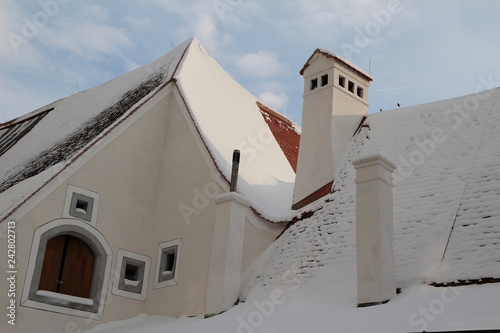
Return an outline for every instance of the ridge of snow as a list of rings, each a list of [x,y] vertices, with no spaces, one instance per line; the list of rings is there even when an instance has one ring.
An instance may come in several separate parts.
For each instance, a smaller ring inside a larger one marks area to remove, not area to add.
[[[337,59],[344,63],[344,64],[365,76],[370,80],[372,80],[372,78],[369,73],[368,73],[350,61],[336,53],[327,49],[323,48],[317,48],[316,51],[327,55]],[[312,56],[311,57],[306,63],[306,66],[312,57]]]

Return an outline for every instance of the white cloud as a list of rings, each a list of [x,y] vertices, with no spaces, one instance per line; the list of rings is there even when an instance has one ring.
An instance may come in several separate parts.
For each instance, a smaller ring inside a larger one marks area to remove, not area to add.
[[[212,16],[208,14],[200,14],[197,21],[195,24],[194,29],[194,36],[199,39],[202,44],[207,48],[213,50],[217,50],[218,46],[219,32],[214,20]]]
[[[121,53],[122,48],[130,47],[134,45],[124,32],[120,29],[112,26],[90,22],[85,22],[75,25],[71,24],[69,19],[56,29],[47,29],[47,33],[42,35],[40,38],[46,45],[77,54],[90,60],[98,59],[103,55],[115,55]]]
[[[262,102],[273,109],[283,111],[285,108],[288,101],[288,98],[286,94],[282,93],[275,93],[270,91],[266,91],[259,94],[258,97]]]
[[[263,78],[276,76],[280,74],[284,71],[284,65],[279,61],[277,52],[259,51],[259,52],[247,54],[243,56],[236,60],[236,65],[238,70],[243,74],[249,77],[254,77]]]
[[[109,8],[108,8],[101,6],[95,5],[91,5],[86,8],[86,12],[95,20],[103,21],[109,18]]]
[[[151,0],[151,2],[168,15],[173,15],[184,23],[176,26],[173,30],[180,40],[183,40],[190,37],[195,37],[209,50],[211,54],[218,55],[220,48],[226,45],[233,40],[231,32],[222,33],[221,28],[222,22],[226,31],[231,31],[228,27],[229,25],[233,26],[242,23],[233,17],[232,13],[239,6],[231,4],[231,10],[225,15],[222,21],[220,15],[217,11],[216,1],[197,1],[189,2],[178,0]]]
[[[153,29],[154,25],[153,21],[149,18],[139,18],[131,16],[124,17],[124,21],[130,25],[134,30],[145,31],[149,31],[147,30]]]

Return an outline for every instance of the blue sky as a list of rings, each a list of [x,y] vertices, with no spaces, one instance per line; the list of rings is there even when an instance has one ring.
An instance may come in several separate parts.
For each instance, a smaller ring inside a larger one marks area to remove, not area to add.
[[[407,106],[458,96],[489,88],[500,86],[500,45],[498,41],[500,1],[490,0],[433,1],[429,0],[376,0],[324,1],[298,0],[278,1],[256,0],[209,0],[197,1],[175,0],[108,1],[46,0],[0,0],[0,122],[11,119],[82,90],[90,88],[156,59],[189,37],[196,37],[233,78],[266,103],[299,123],[301,119],[303,85],[299,70],[315,49],[321,47],[331,50],[350,60],[371,74],[374,80],[369,90],[370,112],[396,108],[397,103]]]

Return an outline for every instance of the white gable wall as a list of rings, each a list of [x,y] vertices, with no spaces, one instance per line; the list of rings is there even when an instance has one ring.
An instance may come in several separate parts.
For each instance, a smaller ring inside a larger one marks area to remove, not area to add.
[[[164,89],[138,111],[134,122],[126,120],[126,129],[110,142],[105,138],[91,149],[98,152],[68,179],[60,184],[34,208],[17,221],[18,245],[17,259],[18,271],[18,291],[22,290],[26,272],[34,229],[46,223],[62,217],[68,185],[74,185],[100,194],[99,210],[96,226],[110,245],[113,254],[110,278],[106,281],[107,291],[103,321],[97,321],[23,307],[18,307],[18,330],[33,331],[42,323],[50,330],[56,332],[63,331],[69,321],[82,329],[87,329],[99,323],[129,318],[142,313],[179,316],[204,314],[205,308],[215,216],[214,197],[226,190],[227,183],[220,177],[191,120],[184,105],[179,105],[179,95],[170,93],[171,89]],[[118,296],[111,293],[117,258],[120,249],[137,253],[151,258],[151,266],[145,301]],[[154,283],[158,244],[177,239],[183,239],[176,285],[154,289]],[[266,228],[259,225],[260,221],[251,223],[251,239],[245,236],[245,257],[242,269],[271,243],[280,228]],[[0,305],[5,306],[7,298],[2,298]],[[260,219],[255,216],[247,218],[247,226],[249,220]]]
[[[42,324],[50,331],[64,331],[67,327],[84,330],[100,323],[132,317],[142,313],[179,316],[204,314],[206,301],[215,216],[214,197],[227,190],[228,185],[218,168],[225,174],[231,165],[225,163],[234,148],[241,148],[244,155],[248,148],[256,149],[257,158],[247,158],[241,168],[240,188],[253,198],[252,203],[261,204],[254,207],[269,213],[271,208],[277,208],[276,218],[282,219],[288,210],[294,174],[258,109],[255,98],[230,78],[201,47],[195,40],[190,61],[185,58],[178,68],[182,73],[187,72],[154,94],[135,111],[130,113],[103,133],[101,138],[17,210],[11,217],[18,222],[18,283],[19,297],[23,288],[34,231],[43,224],[66,216],[63,212],[68,186],[73,185],[99,194],[100,198],[96,227],[110,245],[112,253],[110,279],[105,281],[106,299],[102,321],[93,320],[23,307],[18,308],[18,324],[15,330],[34,331]],[[144,301],[111,294],[117,258],[121,249],[151,258],[151,268]],[[283,229],[282,225],[271,225],[249,210],[245,220],[245,231],[241,262],[242,271],[270,244]],[[155,288],[155,270],[159,244],[178,240],[183,244],[175,284]],[[40,179],[47,179],[61,169],[62,162],[42,173],[33,186],[42,185]],[[264,149],[248,146],[255,137],[263,141]],[[210,93],[202,90],[215,76],[217,80]],[[7,306],[7,298],[2,298],[0,305]],[[262,199],[261,194],[269,195],[273,200]],[[182,96],[177,89],[177,83],[182,89]],[[249,119],[240,119],[239,112]],[[244,104],[244,111],[237,108]],[[218,108],[225,102],[223,110]],[[236,97],[225,101],[228,96]],[[4,288],[5,280],[0,283]]]
[[[177,98],[172,96],[168,108],[164,153],[161,162],[161,175],[158,181],[157,209],[155,215],[156,225],[153,237],[148,241],[156,247],[158,243],[175,239],[182,239],[182,250],[179,266],[179,279],[177,285],[157,289],[149,291],[148,300],[145,311],[150,314],[169,315],[178,316],[203,314],[205,309],[205,300],[210,262],[215,215],[214,194],[223,193],[224,189],[220,185],[209,166],[210,159],[198,137],[193,136],[191,122],[176,93]],[[151,273],[150,283],[154,278],[154,272]]]
[[[112,248],[113,255],[111,277],[113,276],[118,250],[121,248],[152,257],[155,247],[151,240],[154,233],[155,209],[162,154],[165,140],[166,112],[169,98],[165,96],[154,100],[145,108],[152,108],[98,153],[32,210],[18,221],[17,228],[19,249],[18,258],[19,277],[23,282],[34,230],[39,226],[62,216],[67,186],[71,184],[100,194],[100,203],[97,224],[97,228],[104,236]],[[64,325],[69,321],[75,322],[80,327],[90,327],[100,322],[83,318],[71,317],[19,306],[17,329],[24,331],[36,331],[41,322],[52,328],[54,332],[64,331]],[[103,321],[107,321],[128,318],[144,312],[144,302],[110,294],[112,279],[109,279]],[[17,288],[23,288],[20,283]]]

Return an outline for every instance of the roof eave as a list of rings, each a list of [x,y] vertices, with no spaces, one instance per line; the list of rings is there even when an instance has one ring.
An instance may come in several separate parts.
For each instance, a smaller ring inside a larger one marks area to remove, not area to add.
[[[335,59],[344,65],[350,68],[369,81],[373,81],[373,80],[370,75],[365,72],[359,68],[355,65],[345,59],[334,53],[326,50],[325,49],[317,48],[313,53],[308,59],[302,68],[299,73],[303,76],[305,69],[309,66],[312,59],[317,53],[319,53],[329,58]]]

